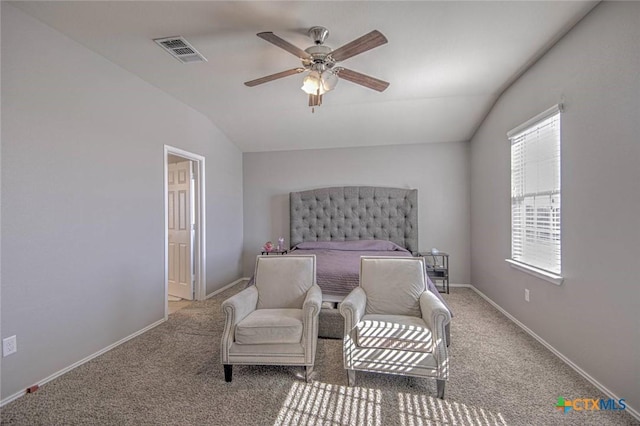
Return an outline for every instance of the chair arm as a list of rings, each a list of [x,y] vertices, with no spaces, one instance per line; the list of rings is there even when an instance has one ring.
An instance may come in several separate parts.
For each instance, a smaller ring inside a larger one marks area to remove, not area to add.
[[[258,292],[255,286],[246,288],[235,295],[225,300],[222,304],[222,309],[226,316],[226,323],[230,326],[234,326],[256,309],[258,298]]]
[[[450,312],[438,297],[430,291],[424,291],[420,297],[420,306],[423,320],[426,324],[433,334],[433,353],[437,361],[438,369],[438,378],[444,380],[448,379],[449,375],[447,342],[445,326],[450,322],[451,318]]]
[[[339,304],[339,310],[345,321],[345,335],[351,331],[359,322],[364,314],[366,306],[366,294],[362,288],[357,287]]]
[[[305,319],[312,318],[319,315],[321,307],[322,301],[322,292],[320,288],[316,283],[308,291],[303,304],[303,318]]]
[[[225,314],[225,324],[221,341],[221,360],[223,364],[229,364],[229,350],[232,345],[235,338],[235,327],[239,322],[256,309],[258,297],[258,292],[255,286],[246,288],[230,298],[226,299],[222,304],[222,309]]]
[[[319,314],[321,309],[322,299],[322,293],[320,287],[315,283],[308,291],[303,304],[303,330],[302,343],[305,353],[305,364],[308,366],[313,366],[315,362],[315,357],[317,344],[318,326]]]
[[[430,330],[438,333],[444,330],[444,326],[450,322],[451,318],[450,312],[438,297],[430,291],[424,291],[420,297],[420,306],[423,319]]]

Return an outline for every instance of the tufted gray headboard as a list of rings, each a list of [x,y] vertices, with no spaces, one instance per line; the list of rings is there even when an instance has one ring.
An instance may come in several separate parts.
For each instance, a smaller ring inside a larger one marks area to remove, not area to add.
[[[308,241],[342,241],[379,239],[392,241],[412,252],[418,252],[418,238],[417,189],[411,189],[359,186],[348,186],[317,189],[290,193],[290,230],[291,246]]]

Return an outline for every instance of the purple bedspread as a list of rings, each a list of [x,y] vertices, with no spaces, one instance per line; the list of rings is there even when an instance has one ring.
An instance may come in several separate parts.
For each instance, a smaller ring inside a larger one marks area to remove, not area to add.
[[[407,250],[389,241],[365,241],[329,242],[305,242],[297,245],[291,254],[316,254],[316,262],[317,282],[324,295],[331,295],[344,297],[359,285],[360,256],[397,256],[406,257],[412,255]]]
[[[411,257],[412,253],[392,242],[381,240],[363,240],[361,241],[352,241],[336,242],[332,241],[312,242],[304,242],[299,244],[292,250],[291,254],[316,254],[316,262],[317,282],[324,295],[329,295],[343,297],[347,295],[359,285],[360,256],[396,256]],[[431,280],[427,277],[428,288],[440,299],[451,312],[451,310]]]

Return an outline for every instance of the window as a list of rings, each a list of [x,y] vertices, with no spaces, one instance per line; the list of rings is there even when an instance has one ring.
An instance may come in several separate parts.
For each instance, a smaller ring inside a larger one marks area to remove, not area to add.
[[[560,173],[560,146],[561,142],[560,123],[561,104],[550,109],[512,130],[508,134],[511,144],[511,260],[525,266],[536,268],[558,279],[561,272],[561,196]]]

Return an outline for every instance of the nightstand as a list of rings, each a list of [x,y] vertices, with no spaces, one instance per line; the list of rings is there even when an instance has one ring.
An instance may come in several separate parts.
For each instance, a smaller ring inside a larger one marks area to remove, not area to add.
[[[263,255],[283,255],[288,253],[288,250],[273,250],[269,252],[265,251],[262,251],[261,254]]]
[[[429,252],[419,253],[419,255],[425,259],[427,274],[439,291],[449,294],[449,254],[444,252],[433,253]]]

